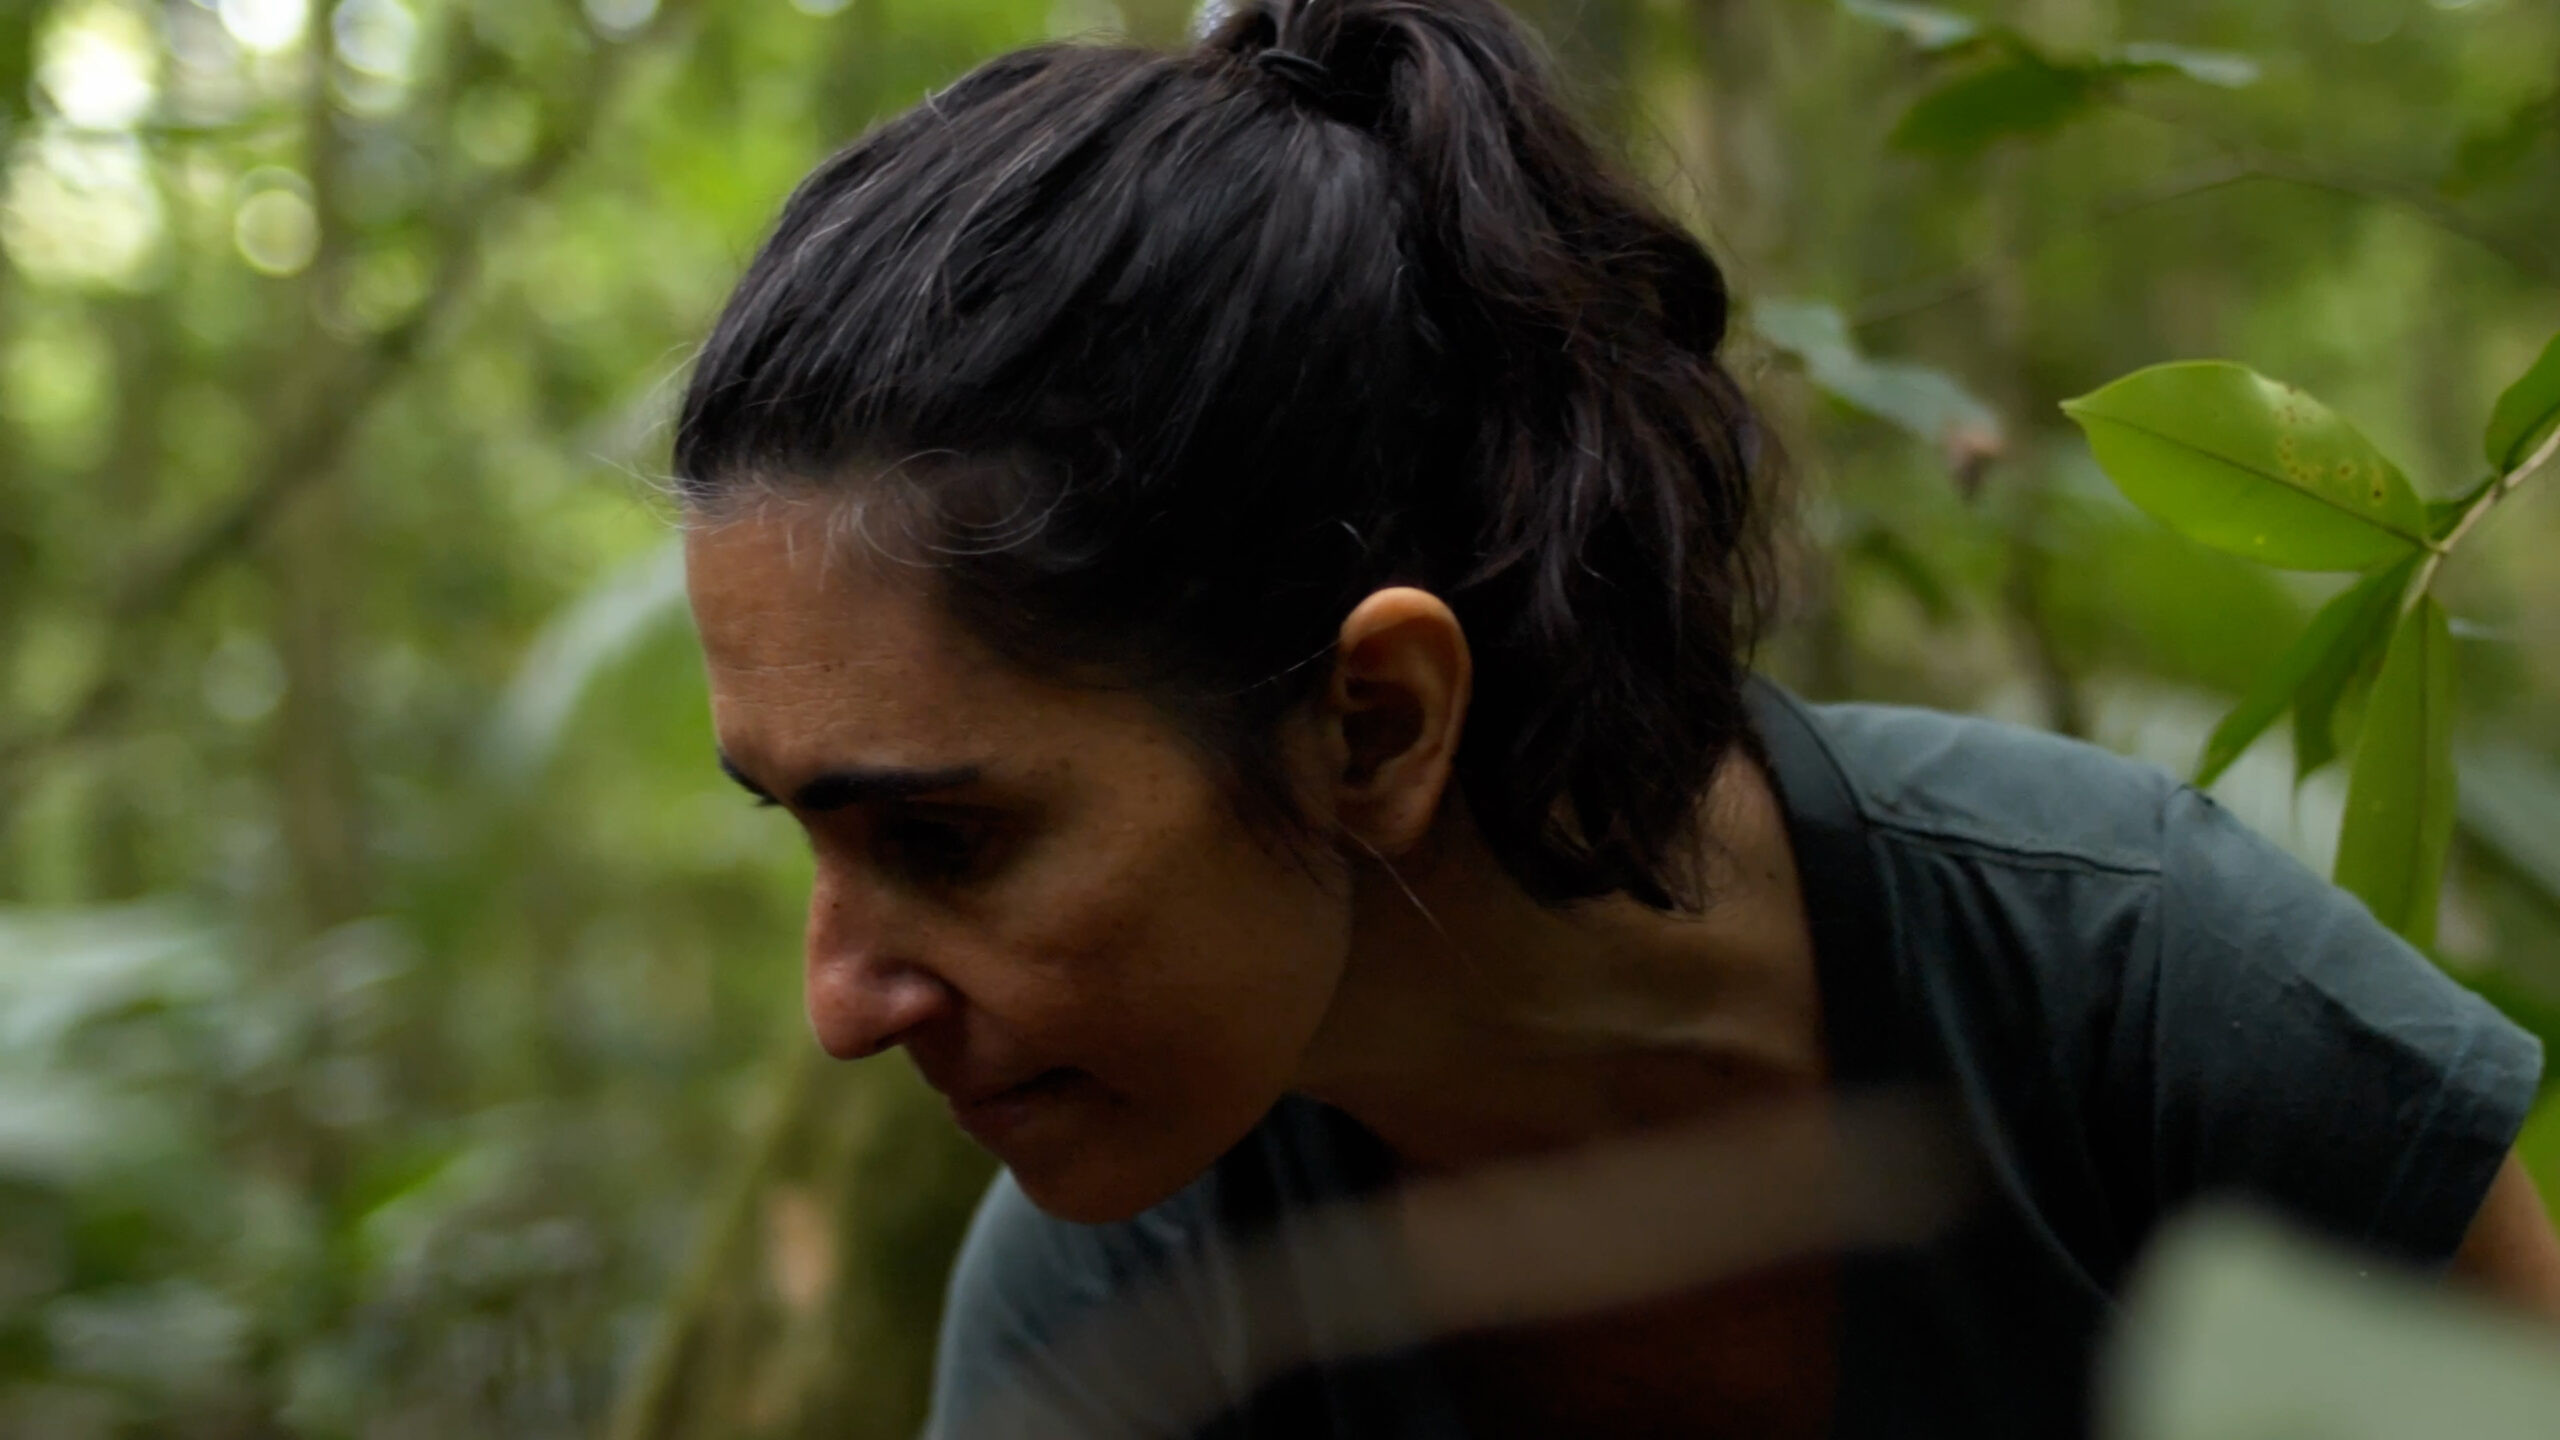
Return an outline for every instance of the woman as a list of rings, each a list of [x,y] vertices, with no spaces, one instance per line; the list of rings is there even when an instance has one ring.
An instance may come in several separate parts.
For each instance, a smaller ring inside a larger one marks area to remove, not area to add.
[[[1718,357],[1728,300],[1718,269],[1575,130],[1517,27],[1489,0],[1270,0],[1237,7],[1188,55],[1053,45],[997,59],[823,165],[793,197],[699,358],[677,437],[691,582],[725,768],[805,826],[815,852],[805,991],[819,1041],[841,1058],[901,1047],[1005,1166],[953,1278],[936,1410],[942,1434],[2067,1434],[2085,1426],[2087,1356],[2127,1264],[2159,1217],[2196,1196],[2236,1191],[2383,1252],[2458,1267],[2560,1312],[2560,1250],[2508,1148],[2540,1071],[2536,1044],[2199,795],[2085,746],[1926,712],[1804,706],[1747,674],[1768,515],[1754,421]],[[1418,1311],[1415,1278],[1451,1231],[1333,1224],[1423,1213],[1341,1203],[1404,1186],[1461,1219],[1534,1210],[1442,1179],[1633,1144],[1722,1120],[1731,1164],[1699,1167],[1698,1232],[1761,1235],[1661,1288],[1438,1305],[1477,1279],[1447,1263]],[[1803,1194],[1899,1131],[1850,1099],[1877,1086],[1946,1098],[1980,1190],[1921,1245],[1839,1254],[1780,1221],[1856,1208]],[[1825,1115],[1838,1155],[1808,1153],[1778,1116]]]

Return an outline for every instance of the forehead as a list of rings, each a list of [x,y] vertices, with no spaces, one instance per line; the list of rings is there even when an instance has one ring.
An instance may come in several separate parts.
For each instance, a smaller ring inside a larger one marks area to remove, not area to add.
[[[742,764],[790,762],[789,752],[830,741],[861,740],[868,746],[904,747],[928,738],[921,721],[935,715],[943,728],[981,726],[1002,713],[1008,678],[930,602],[922,572],[903,574],[846,537],[831,508],[812,501],[775,501],[689,524],[685,538],[687,586],[711,682],[714,718],[724,750]]]
[[[773,501],[689,523],[685,537],[687,585],[710,679],[714,725],[724,754],[759,779],[782,784],[799,772],[847,764],[930,766],[997,763],[1006,769],[1099,746],[1116,748],[1146,741],[1130,729],[1155,730],[1141,702],[1125,694],[1072,688],[1025,673],[968,636],[934,600],[929,571],[878,557],[845,530],[834,505],[819,501]]]
[[[814,501],[756,503],[731,515],[691,519],[685,531],[686,583],[707,661],[714,670],[742,680],[799,673],[803,680],[880,671],[911,682],[928,678],[957,679],[980,658],[930,602],[923,573],[902,574],[848,538],[830,509]]]

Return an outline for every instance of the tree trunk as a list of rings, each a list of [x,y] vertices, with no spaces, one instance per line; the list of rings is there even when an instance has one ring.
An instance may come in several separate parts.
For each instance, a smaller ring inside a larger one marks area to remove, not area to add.
[[[906,1440],[922,1422],[942,1286],[972,1201],[991,1176],[991,1162],[952,1127],[938,1102],[900,1059],[842,1066],[810,1047],[779,1061],[769,1116],[723,1195],[710,1206],[688,1275],[670,1301],[654,1342],[627,1383],[609,1435],[620,1440]]]

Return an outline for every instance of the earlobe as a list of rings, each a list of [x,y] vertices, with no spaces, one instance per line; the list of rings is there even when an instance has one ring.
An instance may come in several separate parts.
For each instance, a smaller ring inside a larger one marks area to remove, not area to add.
[[[1451,776],[1472,685],[1471,654],[1457,617],[1440,598],[1410,587],[1394,587],[1371,594],[1346,617],[1339,634],[1328,707],[1336,724],[1341,765],[1333,780],[1333,807],[1340,823],[1365,845],[1390,856],[1412,848],[1430,831]]]

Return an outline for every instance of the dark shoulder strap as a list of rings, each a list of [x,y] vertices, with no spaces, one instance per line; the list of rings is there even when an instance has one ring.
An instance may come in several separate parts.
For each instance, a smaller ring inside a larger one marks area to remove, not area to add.
[[[1848,777],[1820,730],[1817,714],[1779,686],[1756,674],[1746,684],[1746,699],[1769,774],[1782,805],[1813,937],[1833,1075],[1839,1083],[1852,1084],[1907,1078],[1910,1072],[1894,1019],[1897,1008],[1897,928],[1874,840]]]

